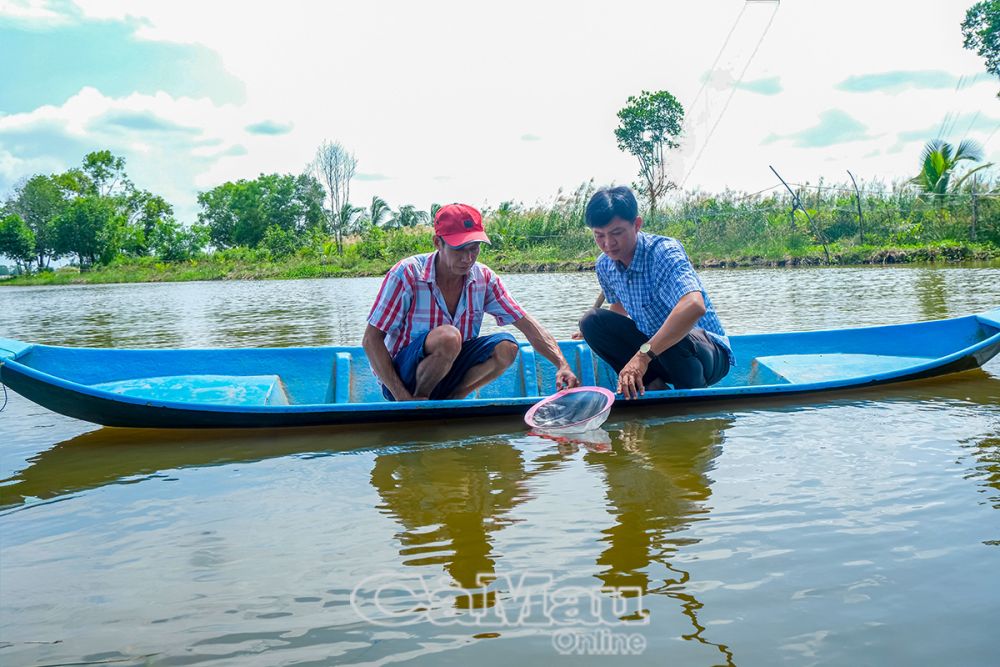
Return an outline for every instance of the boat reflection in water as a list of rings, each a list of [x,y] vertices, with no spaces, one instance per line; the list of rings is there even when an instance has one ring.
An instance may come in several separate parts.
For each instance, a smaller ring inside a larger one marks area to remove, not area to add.
[[[498,596],[511,593],[488,585],[509,572],[510,564],[497,565],[503,555],[496,546],[501,533],[522,519],[517,507],[545,493],[535,489],[535,478],[564,472],[581,455],[589,476],[603,476],[605,514],[583,517],[600,544],[587,551],[600,552],[590,571],[611,597],[620,594],[663,595],[677,600],[694,629],[684,637],[718,648],[728,664],[733,658],[727,646],[706,640],[696,614],[702,605],[686,587],[690,576],[670,560],[689,541],[679,534],[692,523],[708,516],[712,460],[720,453],[729,419],[712,418],[674,421],[654,426],[631,422],[577,437],[550,437],[556,447],[523,448],[501,437],[471,447],[429,448],[378,455],[370,480],[384,502],[378,508],[395,519],[402,528],[396,536],[403,565],[417,567],[440,566],[455,587],[474,594],[455,596],[455,607],[483,608],[497,605]],[[622,620],[640,620],[650,611],[643,609]],[[614,522],[605,529],[596,528],[609,514]],[[563,510],[553,502],[550,515],[559,517]],[[547,524],[559,521],[542,519]]]
[[[709,475],[715,458],[721,453],[725,430],[733,423],[728,419],[696,419],[654,426],[634,422],[626,424],[613,440],[612,455],[587,454],[588,460],[604,469],[606,495],[615,523],[602,531],[607,545],[597,561],[597,577],[606,587],[641,591],[643,595],[663,595],[677,600],[694,629],[682,638],[717,647],[727,664],[733,664],[733,655],[729,648],[704,637],[705,628],[696,617],[702,605],[686,587],[691,575],[671,561],[683,547],[698,542],[683,535],[684,530],[694,522],[708,518],[711,492]]]
[[[0,482],[0,507],[22,504],[32,499],[47,500],[112,484],[130,482],[168,470],[247,463],[282,457],[309,454],[332,454],[384,447],[399,447],[411,443],[418,427],[402,424],[281,429],[203,430],[167,430],[102,428],[68,439],[31,457],[26,467]],[[424,441],[441,442],[472,439],[509,430],[511,425],[509,419],[484,419],[472,424],[419,424],[419,434]]]
[[[458,588],[481,591],[483,595],[455,598],[455,613],[466,613],[469,606],[493,607],[504,592],[496,587],[479,587],[482,575],[500,577],[516,567],[548,568],[569,583],[594,582],[600,587],[633,589],[645,596],[639,614],[655,614],[659,632],[665,605],[686,617],[682,638],[712,648],[724,665],[735,661],[718,625],[707,628],[698,619],[703,607],[697,580],[685,568],[685,550],[697,543],[688,529],[712,514],[712,470],[740,413],[722,416],[717,412],[664,417],[653,408],[634,421],[615,423],[580,440],[547,440],[516,430],[510,420],[482,420],[473,425],[432,424],[239,432],[161,432],[103,429],[66,441],[40,453],[0,486],[4,508],[30,505],[111,484],[134,482],[166,470],[224,465],[307,454],[335,455],[363,450],[359,481],[377,492],[362,517],[383,544],[395,542],[400,569],[442,574]],[[867,405],[871,402],[944,403],[960,406],[995,405],[1000,398],[1000,383],[981,370],[960,377],[854,392],[830,403]],[[1000,509],[1000,435],[993,430],[965,443],[986,501]],[[799,409],[793,400],[782,406],[763,405],[756,408],[779,411]],[[377,512],[391,520],[390,528],[366,517]],[[338,484],[340,467],[331,466],[329,484]]]
[[[404,566],[441,565],[456,586],[475,593],[471,596],[457,596],[456,605],[477,607],[494,605],[496,592],[479,590],[481,582],[496,573],[496,560],[493,547],[493,535],[513,522],[512,510],[529,497],[528,478],[521,452],[504,439],[482,442],[474,448],[462,447],[433,448],[378,455],[370,479],[382,500],[379,510],[392,516],[403,529],[395,536],[400,545],[399,553]]]

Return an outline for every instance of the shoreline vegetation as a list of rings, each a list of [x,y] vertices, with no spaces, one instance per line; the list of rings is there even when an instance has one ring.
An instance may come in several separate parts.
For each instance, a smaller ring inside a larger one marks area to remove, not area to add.
[[[239,280],[275,280],[321,278],[380,277],[395,263],[387,259],[360,259],[354,262],[351,257],[322,258],[294,256],[278,258],[235,257],[219,253],[181,262],[161,262],[152,257],[119,262],[81,273],[75,266],[0,280],[0,286],[29,286]],[[883,266],[914,264],[934,264],[957,265],[983,263],[1000,266],[1000,249],[990,244],[952,243],[918,246],[830,248],[831,261],[827,264],[822,248],[811,248],[799,255],[718,257],[710,255],[691,255],[697,269],[745,268]],[[552,257],[543,252],[502,253],[485,250],[480,261],[503,273],[582,272],[593,271],[597,253],[573,257]]]
[[[376,195],[367,208],[351,204],[346,189],[351,172],[326,188],[311,174],[262,174],[255,179],[228,182],[199,194],[197,221],[186,225],[174,218],[173,207],[160,196],[136,188],[126,176],[124,159],[103,151],[86,155],[82,167],[51,176],[37,175],[22,183],[0,209],[0,253],[15,260],[14,271],[0,265],[0,286],[380,276],[404,257],[433,251],[431,222],[439,206],[425,210],[405,204],[394,207]],[[879,265],[1000,261],[1000,181],[969,172],[957,179],[936,178],[931,185],[909,182],[779,183],[756,193],[673,190],[656,200],[643,196],[643,231],[678,238],[698,268]],[[510,199],[495,206],[480,206],[491,243],[482,253],[482,262],[504,273],[592,271],[599,252],[584,219],[585,208],[597,186],[591,181],[530,207]],[[927,147],[931,167],[950,156],[952,166],[958,161],[948,145]],[[356,164],[340,145],[320,147],[349,165]],[[68,258],[70,265],[53,267]]]

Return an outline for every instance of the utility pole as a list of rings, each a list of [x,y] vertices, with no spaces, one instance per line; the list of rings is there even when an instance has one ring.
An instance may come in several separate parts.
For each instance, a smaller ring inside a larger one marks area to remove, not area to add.
[[[814,233],[821,244],[823,248],[827,264],[831,263],[827,242],[825,236],[813,220],[803,205],[799,197],[791,188],[788,184],[778,173],[773,166],[768,166],[783,184],[792,196],[792,202],[793,206],[792,210],[793,220],[795,208],[801,210],[806,216]]]
[[[863,219],[862,208],[860,194],[855,178],[851,172],[848,169],[847,171],[852,181],[856,195],[857,206],[860,238],[860,242],[863,246],[865,242],[864,240]]]
[[[970,233],[970,238],[972,242],[976,242],[977,238],[977,230],[978,208],[977,194],[978,174],[973,179],[971,192],[972,212],[972,223]]]

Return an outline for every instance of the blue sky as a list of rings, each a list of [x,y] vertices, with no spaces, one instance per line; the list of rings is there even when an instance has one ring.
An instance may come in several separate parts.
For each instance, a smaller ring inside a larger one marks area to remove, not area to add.
[[[28,112],[46,104],[59,105],[85,86],[91,86],[112,97],[120,97],[135,93],[152,94],[162,89],[174,96],[207,97],[215,103],[242,103],[245,99],[245,87],[242,81],[226,72],[217,53],[203,46],[141,40],[134,35],[140,26],[135,20],[90,20],[74,15],[68,22],[60,24],[28,24],[0,19],[0,60],[3,64],[3,84],[0,88],[0,114]]]
[[[628,183],[636,177],[633,159],[617,150],[613,134],[618,108],[641,90],[670,90],[688,110],[684,145],[671,159],[672,176],[687,188],[757,191],[777,183],[767,166],[773,163],[791,182],[844,181],[847,168],[867,181],[891,182],[913,176],[923,142],[941,136],[954,142],[967,136],[985,143],[989,159],[1000,163],[1000,82],[984,74],[981,58],[962,48],[959,24],[971,0],[915,0],[904,4],[833,0],[786,0],[779,5],[723,0],[702,3],[621,1],[611,8],[604,2],[513,2],[492,6],[447,0],[311,3],[160,2],[141,0],[0,0],[0,198],[25,176],[64,170],[79,163],[86,151],[107,148],[125,157],[136,184],[168,197],[184,222],[196,219],[196,194],[228,180],[253,177],[262,172],[299,172],[323,140],[340,141],[356,152],[360,164],[351,197],[360,205],[378,193],[395,206],[461,200],[492,206],[506,199],[547,202],[585,181]],[[622,22],[609,22],[609,12],[619,12]]]

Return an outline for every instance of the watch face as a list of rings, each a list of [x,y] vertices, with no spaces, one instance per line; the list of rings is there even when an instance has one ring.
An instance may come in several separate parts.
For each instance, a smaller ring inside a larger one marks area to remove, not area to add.
[[[645,343],[640,346],[639,351],[644,354],[648,354],[650,352],[651,348],[650,344],[649,343]]]

